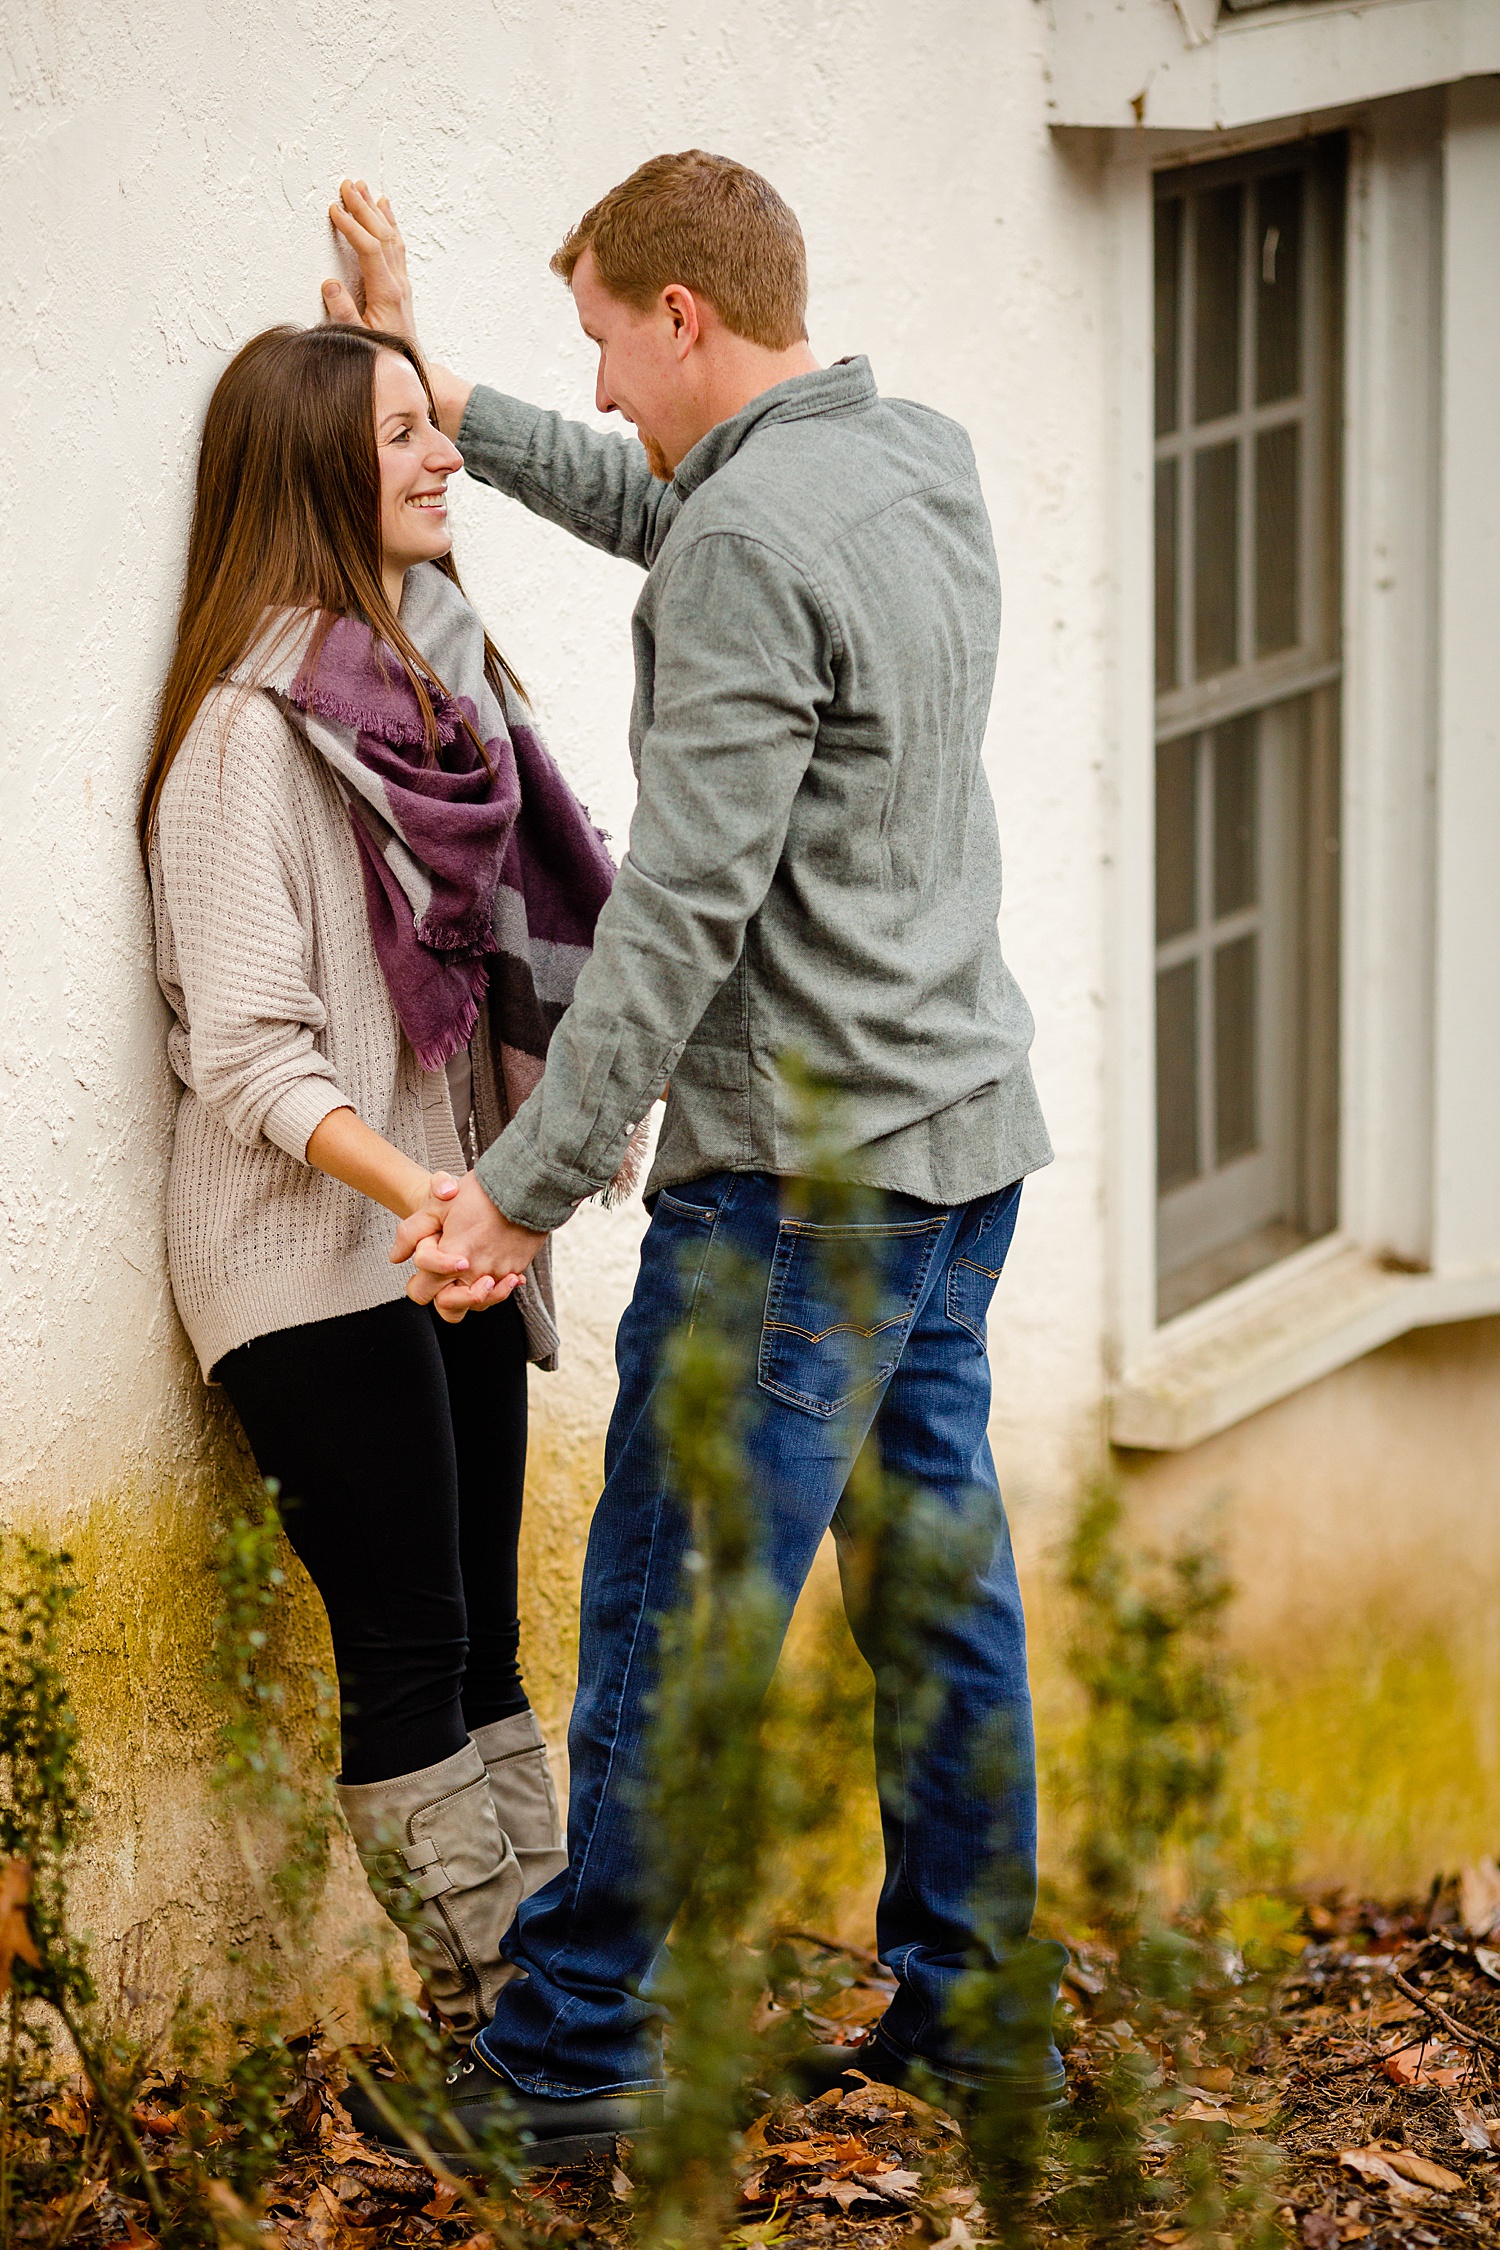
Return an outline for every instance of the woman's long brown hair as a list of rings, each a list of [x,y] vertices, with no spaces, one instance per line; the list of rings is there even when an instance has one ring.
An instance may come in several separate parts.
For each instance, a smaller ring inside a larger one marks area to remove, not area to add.
[[[321,613],[308,652],[313,662],[330,626],[339,616],[360,618],[392,650],[413,684],[434,756],[438,740],[430,696],[447,691],[403,630],[385,592],[381,573],[380,482],[374,419],[375,367],[381,350],[403,356],[420,376],[435,423],[436,411],[421,359],[403,338],[361,327],[331,324],[305,329],[274,327],[247,342],[225,369],[209,402],[200,447],[187,564],[174,651],[160,700],[153,746],[142,789],[138,828],[142,851],[148,851],[163,786],[190,727],[215,683],[242,661],[277,612]],[[502,679],[520,685],[486,635],[486,674],[503,701]],[[437,564],[458,585],[451,556]]]

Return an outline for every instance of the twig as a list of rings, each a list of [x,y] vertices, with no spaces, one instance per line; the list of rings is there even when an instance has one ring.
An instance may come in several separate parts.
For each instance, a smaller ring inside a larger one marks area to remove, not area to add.
[[[1399,1990],[1426,2012],[1454,2037],[1467,2046],[1484,2049],[1500,2057],[1500,2042],[1486,2034],[1463,2025],[1438,2004],[1409,1983],[1393,1965],[1390,1973]]]

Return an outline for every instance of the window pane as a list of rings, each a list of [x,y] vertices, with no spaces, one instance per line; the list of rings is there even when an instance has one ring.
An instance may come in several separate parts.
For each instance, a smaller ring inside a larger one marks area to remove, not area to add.
[[[1257,939],[1252,935],[1218,949],[1214,957],[1214,1065],[1217,1166],[1252,1152],[1258,1144],[1255,1095],[1256,1053]]]
[[[1300,425],[1291,423],[1258,434],[1255,447],[1256,613],[1256,646],[1260,655],[1298,646],[1299,638],[1299,505]]]
[[[1194,462],[1193,578],[1194,582],[1194,657],[1196,677],[1203,678],[1230,669],[1237,659],[1238,561],[1238,446],[1232,442],[1198,452]]]
[[[1194,417],[1198,424],[1238,410],[1239,392],[1242,188],[1231,186],[1195,197],[1195,286]]]
[[[1292,172],[1263,179],[1258,183],[1255,245],[1257,326],[1256,331],[1256,392],[1258,404],[1266,404],[1297,395],[1301,387],[1301,293],[1303,173]]]
[[[1198,1132],[1196,962],[1188,961],[1157,975],[1156,988],[1158,1190],[1164,1192],[1196,1177]]]
[[[1217,728],[1213,741],[1214,915],[1217,920],[1254,905],[1257,899],[1257,749],[1254,718],[1248,715]]]
[[[1180,279],[1184,202],[1175,198],[1157,203],[1155,213],[1155,428],[1158,436],[1176,430],[1179,420],[1179,377]]]
[[[1159,944],[1190,929],[1196,924],[1196,776],[1198,760],[1196,740],[1188,739],[1161,745],[1156,756],[1156,937]]]
[[[1178,461],[1169,459],[1156,464],[1154,488],[1155,522],[1155,611],[1156,685],[1158,693],[1176,686],[1178,678],[1177,644],[1178,634]]]

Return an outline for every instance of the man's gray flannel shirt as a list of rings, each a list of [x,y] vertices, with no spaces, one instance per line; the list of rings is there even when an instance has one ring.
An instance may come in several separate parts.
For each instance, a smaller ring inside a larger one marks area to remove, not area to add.
[[[626,854],[572,1002],[553,1039],[543,1081],[478,1163],[480,1183],[513,1222],[549,1231],[616,1173],[632,1128],[671,1081],[649,1192],[723,1170],[794,1172],[799,1148],[777,1060],[791,1052],[839,1089],[862,1178],[942,1206],[990,1193],[1049,1161],[1051,1151],[1027,1061],[1033,1019],[999,949],[1001,863],[993,802],[980,758],[999,640],[999,576],[971,444],[962,428],[927,408],[879,397],[867,360],[859,358],[779,384],[703,437],[667,484],[651,477],[641,448],[478,386],[458,434],[468,471],[585,541],[647,568],[633,623],[636,684],[630,739],[639,792]]]

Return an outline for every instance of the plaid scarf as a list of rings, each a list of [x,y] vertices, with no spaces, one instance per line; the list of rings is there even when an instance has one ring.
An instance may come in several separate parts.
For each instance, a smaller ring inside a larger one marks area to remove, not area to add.
[[[402,668],[364,625],[346,617],[334,622],[312,667],[305,661],[312,625],[276,645],[271,666],[253,674],[329,768],[348,804],[359,851],[375,950],[400,1024],[425,1070],[436,1070],[470,1041],[485,1003],[502,1117],[513,1114],[540,1079],[550,1038],[572,996],[615,872],[603,839],[555,765],[520,698],[505,684],[502,704],[485,676],[483,627],[457,586],[431,564],[409,570],[400,609],[403,628],[450,693],[432,696],[439,746],[435,763],[427,752],[418,700]],[[463,718],[486,747],[481,759]]]

